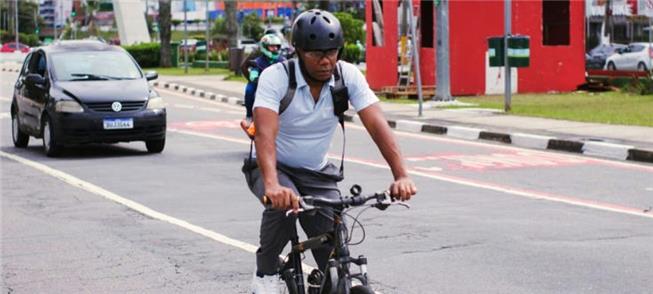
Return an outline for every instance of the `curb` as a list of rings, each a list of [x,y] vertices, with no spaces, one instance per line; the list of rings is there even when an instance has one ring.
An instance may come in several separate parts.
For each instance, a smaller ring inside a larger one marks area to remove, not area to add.
[[[621,160],[653,163],[653,150],[642,149],[629,145],[625,145],[594,141],[571,140],[534,134],[493,132],[480,129],[454,125],[438,125],[408,120],[399,120],[387,119],[388,124],[391,128],[401,131],[416,133],[425,133],[450,136],[451,137],[469,140],[480,140],[496,142],[532,149],[561,151],[603,158]],[[234,105],[244,105],[244,99],[237,97],[228,97],[221,94],[211,93],[170,82],[156,82],[151,83],[154,86],[185,93],[190,95]],[[358,116],[345,113],[345,122],[360,123]]]

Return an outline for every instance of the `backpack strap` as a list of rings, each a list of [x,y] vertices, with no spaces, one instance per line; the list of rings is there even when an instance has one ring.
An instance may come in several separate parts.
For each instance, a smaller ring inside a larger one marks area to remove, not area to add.
[[[289,78],[289,82],[288,89],[285,95],[280,102],[279,110],[278,114],[281,115],[287,108],[292,101],[294,97],[297,86],[297,83],[295,73],[295,62],[294,58],[286,61],[285,60],[282,64]]]

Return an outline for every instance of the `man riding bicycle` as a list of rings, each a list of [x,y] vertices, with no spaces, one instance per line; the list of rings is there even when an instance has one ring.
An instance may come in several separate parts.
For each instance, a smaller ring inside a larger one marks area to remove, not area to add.
[[[317,195],[322,197],[339,198],[340,194],[337,184],[342,178],[342,169],[327,161],[327,154],[331,141],[344,112],[350,103],[358,113],[360,119],[392,170],[394,179],[389,188],[390,194],[401,200],[409,200],[417,191],[415,184],[408,176],[397,144],[380,108],[378,99],[369,87],[363,75],[354,65],[338,60],[339,54],[344,44],[343,32],[338,20],[329,12],[315,9],[304,12],[298,16],[293,25],[292,43],[296,50],[298,58],[270,66],[261,74],[254,104],[254,122],[257,127],[255,138],[255,153],[256,161],[246,160],[243,171],[251,191],[261,200],[264,195],[272,205],[263,211],[260,230],[260,246],[256,254],[257,267],[252,284],[252,293],[279,293],[279,255],[294,233],[295,220],[299,219],[300,224],[309,237],[320,235],[333,229],[332,211],[313,215],[300,214],[296,217],[286,217],[285,210],[290,209],[298,210],[298,195]],[[320,269],[324,269],[332,249],[324,248],[311,251]]]

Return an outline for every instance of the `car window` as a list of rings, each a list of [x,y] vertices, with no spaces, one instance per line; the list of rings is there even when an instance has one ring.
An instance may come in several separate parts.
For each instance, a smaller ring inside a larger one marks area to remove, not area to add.
[[[28,68],[30,60],[33,54],[34,53],[29,53],[26,57],[23,64],[20,75],[24,75],[28,72]]]
[[[45,55],[41,52],[40,52],[33,55],[30,61],[29,68],[29,73],[34,73],[42,76],[45,77],[46,69],[47,69]]]
[[[640,45],[633,45],[629,46],[631,52],[639,52],[643,50],[644,48],[644,46]]]
[[[16,49],[16,44],[15,43],[11,43],[7,45],[9,46],[8,47],[12,49]]]
[[[126,52],[118,51],[76,51],[72,52],[61,52],[52,54],[52,71],[57,80],[67,81],[72,80],[122,79],[135,79],[142,78],[141,72],[136,64]]]

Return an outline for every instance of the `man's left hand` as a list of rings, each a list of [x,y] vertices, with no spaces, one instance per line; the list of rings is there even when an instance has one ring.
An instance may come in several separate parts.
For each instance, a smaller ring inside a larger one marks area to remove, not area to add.
[[[415,184],[409,177],[405,177],[401,178],[395,180],[390,187],[390,192],[393,197],[397,198],[402,201],[406,201],[410,199],[414,195],[418,192]]]

